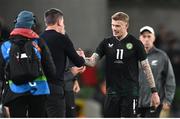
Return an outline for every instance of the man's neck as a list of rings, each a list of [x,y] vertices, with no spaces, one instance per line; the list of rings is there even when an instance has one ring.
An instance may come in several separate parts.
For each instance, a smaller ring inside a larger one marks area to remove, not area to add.
[[[59,33],[62,33],[63,35],[63,33],[57,26],[53,25],[51,26],[46,26],[48,27],[44,30],[54,30]]]
[[[53,26],[47,26],[45,30],[54,30],[58,32],[59,32],[56,26],[52,25]]]
[[[146,47],[145,50],[147,54],[152,52],[154,47],[153,45],[152,47],[148,49]]]

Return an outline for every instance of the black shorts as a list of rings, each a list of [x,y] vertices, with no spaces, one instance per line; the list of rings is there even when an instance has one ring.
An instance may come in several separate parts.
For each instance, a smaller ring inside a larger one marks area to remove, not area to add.
[[[104,107],[104,117],[137,117],[137,109],[138,101],[138,97],[132,96],[124,96],[110,95],[106,95]]]

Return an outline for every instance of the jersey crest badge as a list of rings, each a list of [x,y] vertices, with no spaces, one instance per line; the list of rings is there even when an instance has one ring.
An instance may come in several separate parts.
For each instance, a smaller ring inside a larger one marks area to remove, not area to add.
[[[131,43],[127,43],[126,46],[127,49],[130,50],[133,48],[133,44]]]
[[[108,43],[108,47],[111,48],[113,47],[113,44]]]

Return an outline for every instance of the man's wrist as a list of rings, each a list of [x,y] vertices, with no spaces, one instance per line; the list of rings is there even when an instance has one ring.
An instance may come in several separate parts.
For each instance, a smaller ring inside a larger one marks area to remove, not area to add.
[[[78,75],[76,75],[75,77],[74,75],[73,81],[77,81],[78,79]]]
[[[151,88],[151,93],[153,93],[157,92],[157,91],[156,87],[152,87],[154,88]]]

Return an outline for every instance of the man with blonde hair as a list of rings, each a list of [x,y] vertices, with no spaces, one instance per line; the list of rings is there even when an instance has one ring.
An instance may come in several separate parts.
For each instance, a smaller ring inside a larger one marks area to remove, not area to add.
[[[146,52],[145,51],[142,43],[130,34],[129,34],[127,30],[129,26],[129,17],[126,13],[120,12],[118,12],[113,15],[112,14],[111,20],[112,18],[111,24],[113,36],[106,38],[101,42],[97,48],[95,53],[89,58],[86,58],[86,65],[93,66],[95,66],[98,60],[105,56],[106,64],[105,63],[106,69],[106,86],[107,92],[105,101],[104,112],[104,116],[107,117],[136,117],[136,112],[138,100],[139,90],[138,75],[139,73],[138,64],[139,61],[141,65],[146,76],[149,86],[151,89],[152,95],[151,97],[152,103],[156,108],[159,104],[159,98],[158,94],[156,90],[154,79],[152,74],[151,69],[147,60]]]

